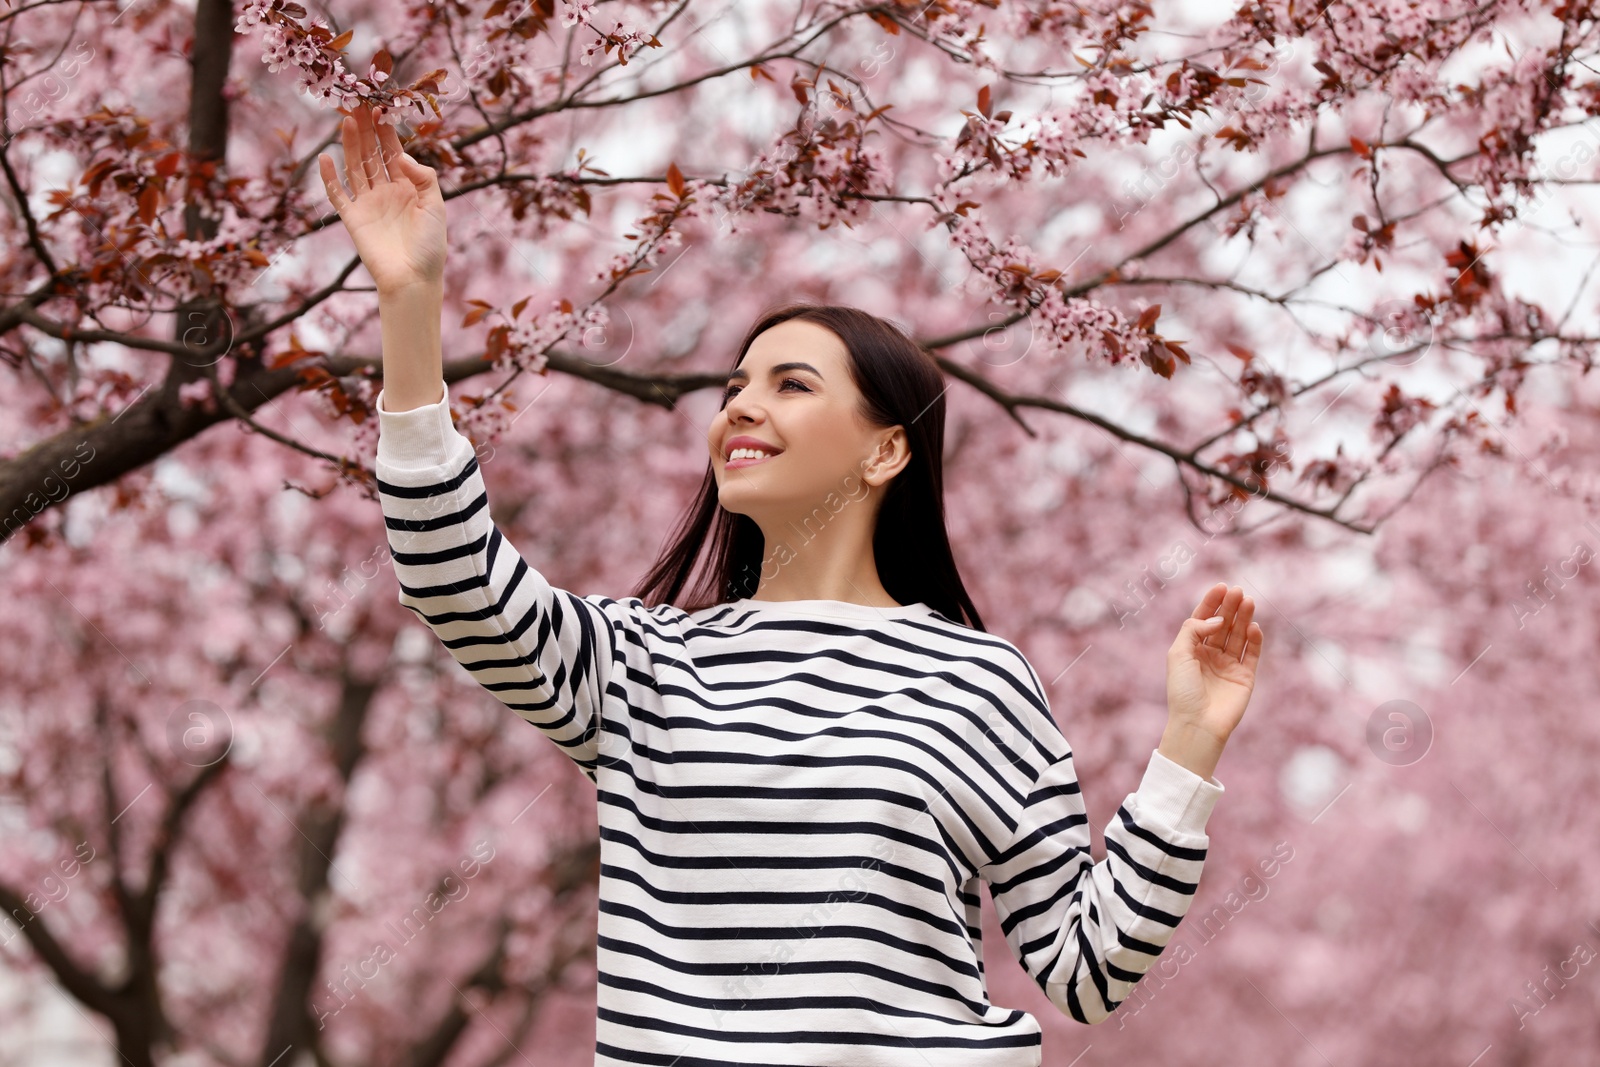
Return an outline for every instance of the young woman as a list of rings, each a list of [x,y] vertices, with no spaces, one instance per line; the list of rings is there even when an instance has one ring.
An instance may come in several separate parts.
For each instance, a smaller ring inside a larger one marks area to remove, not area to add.
[[[1040,1024],[1030,1013],[990,1004],[982,963],[979,880],[987,881],[1006,943],[1056,1008],[1085,1024],[1105,1021],[1157,959],[1193,900],[1209,842],[1203,827],[1224,787],[1210,776],[1252,690],[1263,638],[1249,597],[1219,582],[1204,595],[1167,653],[1169,721],[1139,783],[1104,829],[1107,856],[1096,864],[1071,750],[1053,718],[1040,679],[1014,644],[986,632],[955,568],[943,521],[943,381],[934,361],[892,324],[852,308],[794,304],[762,317],[747,333],[706,436],[711,460],[698,498],[636,596],[578,595],[550,585],[492,524],[473,446],[452,426],[439,349],[445,212],[434,172],[404,156],[393,131],[363,112],[344,122],[348,193],[324,156],[325,187],[379,288],[384,367],[377,474],[400,596],[486,689],[549,737],[596,786],[601,837],[596,1064],[945,1064],[1037,1067],[1042,1057]],[[684,608],[672,605],[710,539],[699,590]]]

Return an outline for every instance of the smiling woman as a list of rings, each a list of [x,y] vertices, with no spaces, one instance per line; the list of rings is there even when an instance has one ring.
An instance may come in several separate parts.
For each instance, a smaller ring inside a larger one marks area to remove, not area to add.
[[[748,333],[706,437],[710,460],[700,494],[640,596],[578,595],[551,585],[493,525],[472,445],[453,426],[446,389],[435,403],[391,413],[380,393],[379,486],[402,602],[418,615],[489,692],[547,735],[597,787],[600,839],[596,1064],[903,1064],[909,1048],[931,1062],[991,1067],[1038,1067],[1042,1029],[1029,1012],[991,1004],[983,971],[980,882],[988,883],[1005,942],[1057,1009],[1084,1024],[1108,1019],[1161,954],[1193,900],[1208,847],[1205,824],[1224,787],[1209,776],[1220,747],[1206,723],[1241,715],[1260,637],[1237,590],[1209,592],[1169,653],[1169,693],[1197,694],[1212,716],[1174,715],[1139,784],[1104,828],[1107,858],[1092,862],[1087,814],[1072,754],[1035,672],[1013,643],[982,631],[956,570],[942,521],[942,382],[934,361],[894,326],[857,309],[795,304],[763,317]],[[713,528],[710,603],[672,604]]]
[[[943,520],[944,380],[935,361],[895,325],[856,308],[791,303],[761,317],[747,333],[705,436],[710,459],[700,492],[636,596],[578,595],[551,584],[493,524],[473,444],[455,428],[440,367],[435,249],[443,236],[433,172],[403,161],[386,177],[378,149],[399,147],[365,118],[346,127],[346,150],[359,161],[356,197],[329,186],[368,266],[390,254],[380,295],[385,385],[376,402],[380,428],[376,474],[400,598],[489,693],[545,734],[597,788],[600,847],[596,1064],[904,1064],[911,1049],[924,1061],[968,1067],[1038,1067],[1042,1029],[1030,1013],[991,1004],[982,964],[980,883],[987,883],[1011,953],[1061,1012],[1090,1025],[1109,1018],[1164,950],[1192,902],[1207,852],[1206,822],[1224,787],[1208,776],[1247,703],[1262,642],[1249,599],[1219,584],[1206,593],[1168,652],[1169,723],[1138,784],[1104,829],[1107,857],[1095,863],[1073,756],[1032,667],[1013,643],[985,631],[957,570]],[[708,546],[709,564],[687,606],[673,604]]]

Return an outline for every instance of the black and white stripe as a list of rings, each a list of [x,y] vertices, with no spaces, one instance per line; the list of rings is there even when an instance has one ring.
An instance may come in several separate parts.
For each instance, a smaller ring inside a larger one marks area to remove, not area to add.
[[[597,787],[601,848],[596,1065],[937,1065],[1035,1067],[1041,1061],[1040,1026],[1031,1014],[990,1004],[981,959],[979,879],[988,881],[1007,944],[1054,1005],[1081,1023],[1103,1022],[1156,960],[1192,901],[1206,854],[1205,822],[1223,788],[1153,752],[1143,778],[1104,830],[1108,856],[1096,865],[1071,750],[1051,715],[1037,674],[1010,641],[969,629],[920,604],[886,610],[835,601],[738,601],[697,612],[554,588],[493,525],[474,449],[450,422],[447,400],[396,414],[380,408],[379,489],[402,603],[415,612],[486,689],[549,737]]]

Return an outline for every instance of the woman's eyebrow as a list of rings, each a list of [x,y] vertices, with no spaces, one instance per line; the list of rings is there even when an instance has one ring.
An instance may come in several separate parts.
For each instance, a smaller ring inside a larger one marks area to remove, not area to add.
[[[778,364],[771,368],[769,375],[774,376],[789,370],[803,370],[808,371],[820,379],[824,378],[815,367],[805,362],[786,362]],[[747,380],[749,376],[747,371],[742,368],[736,368],[727,376],[727,382],[731,383],[735,380]]]

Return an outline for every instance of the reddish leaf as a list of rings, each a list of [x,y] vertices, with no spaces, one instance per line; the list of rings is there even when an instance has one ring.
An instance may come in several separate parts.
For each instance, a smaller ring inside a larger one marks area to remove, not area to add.
[[[1174,361],[1167,353],[1164,345],[1158,343],[1141,352],[1141,358],[1154,372],[1163,377],[1170,379],[1173,373]]]
[[[442,82],[448,77],[448,71],[441,68],[429,72],[420,77],[410,88],[418,92],[428,94],[440,92]]]
[[[466,302],[474,308],[463,318],[462,327],[471,326],[481,319],[493,309],[493,305],[481,300],[473,299]]]
[[[269,362],[269,366],[275,368],[289,365],[307,358],[326,355],[322,351],[305,349],[301,344],[297,335],[291,331],[289,338],[289,348]]]
[[[98,197],[100,184],[106,177],[114,165],[113,161],[108,159],[96,164],[85,172],[81,180],[88,188],[89,197],[93,199]]]
[[[501,324],[491,329],[485,343],[485,356],[491,361],[498,359],[506,350],[510,329],[509,325]]]
[[[1213,136],[1228,142],[1230,147],[1241,152],[1253,143],[1251,137],[1244,132],[1230,125],[1216,132]]]
[[[161,200],[161,190],[155,186],[149,185],[143,189],[138,198],[138,219],[147,224],[153,221]]]

